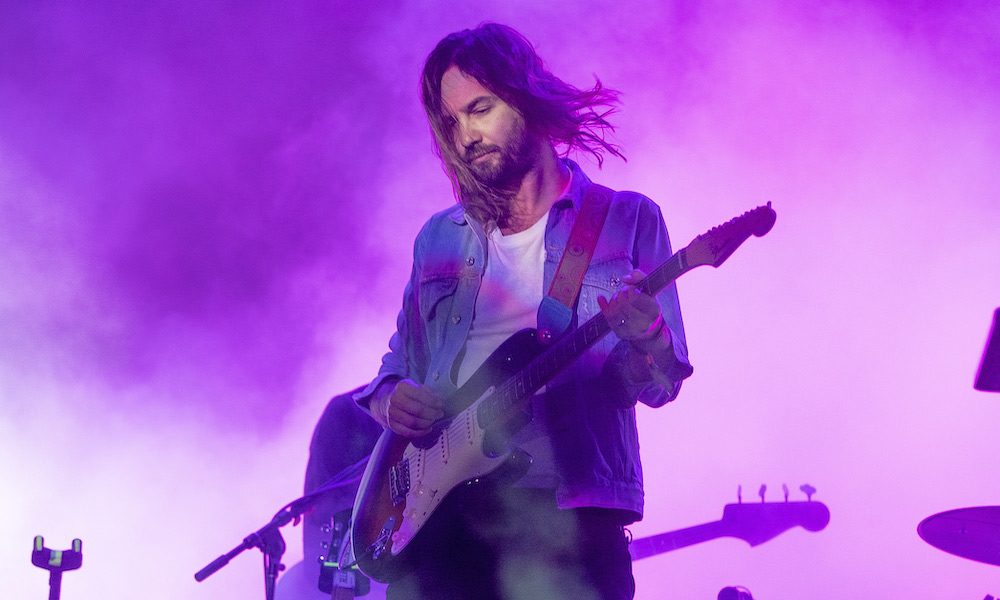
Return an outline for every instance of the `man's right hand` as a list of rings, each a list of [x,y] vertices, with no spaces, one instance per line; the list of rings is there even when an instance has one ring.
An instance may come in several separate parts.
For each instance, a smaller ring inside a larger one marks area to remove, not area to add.
[[[442,399],[425,386],[405,378],[393,384],[382,385],[369,407],[382,424],[397,434],[409,438],[418,438],[430,433],[433,424],[444,416]],[[383,390],[382,386],[390,389]]]

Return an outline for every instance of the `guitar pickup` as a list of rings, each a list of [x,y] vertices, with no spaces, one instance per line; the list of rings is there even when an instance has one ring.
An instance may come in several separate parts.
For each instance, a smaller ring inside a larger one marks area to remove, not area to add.
[[[397,505],[403,502],[410,489],[410,476],[409,459],[404,459],[389,469],[389,479],[390,493],[393,504]]]

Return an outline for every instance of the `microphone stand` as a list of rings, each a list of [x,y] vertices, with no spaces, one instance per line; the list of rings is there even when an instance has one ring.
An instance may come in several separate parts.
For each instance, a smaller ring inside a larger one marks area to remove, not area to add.
[[[286,548],[286,544],[280,532],[280,528],[294,520],[293,525],[298,525],[301,515],[327,493],[344,486],[356,483],[361,478],[360,471],[364,470],[369,457],[366,457],[334,476],[313,492],[291,502],[277,512],[270,522],[244,538],[242,543],[227,553],[214,560],[195,574],[196,581],[201,582],[228,564],[231,560],[244,551],[255,547],[261,549],[263,556],[266,600],[274,600],[275,586],[280,571],[285,570],[280,560]]]
[[[281,559],[287,547],[279,529],[291,521],[298,525],[301,515],[317,501],[327,490],[325,486],[316,492],[302,497],[290,503],[277,512],[269,523],[245,537],[241,544],[216,559],[195,574],[196,581],[201,582],[228,564],[231,560],[244,551],[253,548],[259,548],[263,554],[263,559],[266,600],[274,600],[275,586],[279,572],[285,569]]]

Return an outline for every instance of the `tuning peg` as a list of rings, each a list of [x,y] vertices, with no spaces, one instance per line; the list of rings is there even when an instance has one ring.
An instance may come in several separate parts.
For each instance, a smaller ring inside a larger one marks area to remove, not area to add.
[[[787,484],[783,483],[782,486],[783,493],[784,497],[784,501],[787,502],[789,501],[789,490]]]
[[[742,486],[741,483],[738,487],[737,493],[738,501],[739,504],[742,504]]]
[[[765,501],[765,495],[767,487],[766,484],[762,484],[759,489],[758,494],[761,499],[761,502],[764,503]]]
[[[807,495],[807,500],[811,501],[811,496],[816,493],[816,488],[807,483],[799,487],[800,490]]]

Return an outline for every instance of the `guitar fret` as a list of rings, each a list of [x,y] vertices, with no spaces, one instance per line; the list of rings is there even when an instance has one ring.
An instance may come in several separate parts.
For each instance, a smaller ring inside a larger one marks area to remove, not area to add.
[[[495,391],[494,395],[481,405],[478,411],[480,422],[487,425],[498,419],[521,400],[541,387],[550,380],[566,365],[580,355],[611,330],[610,326],[603,314],[598,314],[561,339],[531,361],[502,386]],[[638,285],[643,292],[652,295],[670,283],[685,271],[686,265],[682,249],[653,271]]]
[[[544,378],[546,369],[545,361],[545,355],[539,357],[538,362],[532,364],[532,368],[530,372],[531,377],[530,382],[531,387],[533,388]]]
[[[528,370],[528,389],[532,390],[537,388],[539,383],[545,377],[540,365],[536,367],[532,365],[534,368]]]
[[[559,362],[568,362],[575,353],[575,349],[576,347],[574,338],[570,338],[570,347],[565,344],[560,344],[555,351],[558,353],[558,358]]]
[[[549,381],[559,371],[610,331],[610,325],[603,314],[598,314],[558,340],[545,350],[525,356],[527,361],[518,361],[520,373],[512,374],[503,381],[490,381],[492,394],[475,401],[471,410],[467,402],[467,392],[482,392],[481,382],[493,372],[489,369],[477,371],[470,380],[472,385],[459,391],[453,400],[468,408],[440,433],[440,449],[453,455],[454,469],[441,469],[433,476],[418,463],[409,462],[412,480],[415,475],[438,495],[436,502],[448,496],[456,485],[450,484],[456,474],[466,474],[462,463],[478,464],[480,448],[466,447],[461,418],[478,418],[480,426],[488,427],[507,415],[506,410],[524,401],[524,397]],[[414,507],[409,506],[411,495],[406,496],[406,511],[397,510],[384,492],[390,485],[393,472],[386,472],[385,465],[400,465],[400,458],[421,460],[424,455],[437,457],[437,449],[416,450],[386,431],[375,449],[361,481],[352,530],[352,545],[363,550],[356,558],[362,569],[380,581],[388,581],[397,567],[408,561],[398,556],[422,529],[428,512],[421,512],[415,498]],[[759,237],[769,232],[775,221],[775,213],[769,206],[760,207],[705,233],[651,272],[638,287],[645,293],[653,294],[690,269],[703,265],[719,266],[751,235]],[[648,548],[663,550],[708,539],[708,535],[735,535],[755,545],[780,533],[775,527],[763,532],[754,526],[751,537],[745,537],[720,520],[721,531],[712,531],[713,524],[690,528],[675,535],[636,540],[630,552],[635,559],[650,555]],[[396,468],[396,491],[401,494],[405,483],[405,475]],[[824,521],[817,523],[821,529],[829,519],[829,511],[822,504]],[[517,346],[521,340],[511,338],[511,347]],[[432,512],[434,505],[424,505]]]

